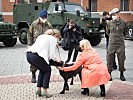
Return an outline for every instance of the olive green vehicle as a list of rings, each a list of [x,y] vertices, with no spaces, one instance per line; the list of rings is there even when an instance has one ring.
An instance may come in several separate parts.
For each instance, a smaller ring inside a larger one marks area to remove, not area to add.
[[[92,45],[94,46],[98,45],[101,41],[101,40],[103,33],[98,31],[98,29],[100,25],[100,18],[98,14],[90,13],[92,12],[87,12],[78,4],[70,2],[67,1],[69,0],[64,0],[64,2],[53,2],[52,0],[50,1],[49,1],[41,3],[29,3],[31,4],[23,3],[19,3],[14,5],[13,8],[13,13],[14,23],[17,24],[20,35],[20,37],[19,39],[21,43],[26,44],[27,42],[27,37],[26,39],[28,29],[31,23],[39,17],[39,12],[44,9],[48,11],[48,20],[52,25],[53,27],[58,29],[61,30],[63,25],[68,22],[68,20],[72,19],[76,20],[77,24],[78,24],[81,26],[83,35],[84,38],[89,40]]]
[[[127,31],[125,35],[127,40],[128,39],[133,40],[133,21],[128,21],[127,24]]]
[[[17,35],[18,37],[17,30],[17,26],[15,24],[3,22],[5,20],[2,18],[2,14],[0,14],[0,42],[4,42],[2,43],[7,47],[11,47],[15,45],[17,41]]]

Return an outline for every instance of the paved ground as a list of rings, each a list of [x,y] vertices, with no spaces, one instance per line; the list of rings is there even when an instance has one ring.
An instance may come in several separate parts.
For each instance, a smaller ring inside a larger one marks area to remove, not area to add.
[[[46,98],[38,97],[36,97],[35,92],[36,88],[36,84],[30,83],[31,76],[30,73],[29,69],[29,65],[26,60],[25,55],[26,45],[23,45],[18,42],[16,46],[11,48],[7,48],[2,45],[2,43],[0,43],[0,100],[46,100]],[[48,99],[51,100],[99,100],[133,100],[133,74],[132,76],[133,69],[132,67],[133,63],[133,59],[132,55],[133,55],[132,51],[133,47],[132,41],[130,41],[126,40],[126,52],[127,58],[125,64],[127,70],[126,70],[125,74],[127,81],[123,82],[120,81],[119,76],[119,71],[117,70],[112,72],[113,80],[113,81],[106,84],[106,95],[104,98],[99,96],[100,91],[98,86],[90,88],[90,95],[88,96],[81,95],[80,90],[80,82],[78,77],[74,77],[74,85],[70,86],[70,90],[68,91],[64,94],[59,94],[63,87],[63,82],[62,78],[59,74],[57,69],[54,68],[56,67],[52,67],[52,74],[51,79],[49,92],[53,93],[53,97]],[[101,43],[98,46],[94,47],[99,53],[105,62],[106,64],[106,58],[105,60],[106,53],[104,45],[105,40],[103,39]],[[63,60],[65,60],[67,52],[65,52],[61,50],[61,56]]]

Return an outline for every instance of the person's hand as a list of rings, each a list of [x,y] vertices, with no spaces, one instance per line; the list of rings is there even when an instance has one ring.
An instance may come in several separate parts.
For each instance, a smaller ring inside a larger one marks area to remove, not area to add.
[[[71,29],[72,27],[70,24],[68,28]]]
[[[57,66],[59,67],[55,67],[59,70],[62,70],[62,72],[64,67]]]
[[[74,28],[73,30],[75,33],[76,29],[76,28]]]
[[[61,62],[61,59],[59,58],[56,59],[57,62]]]

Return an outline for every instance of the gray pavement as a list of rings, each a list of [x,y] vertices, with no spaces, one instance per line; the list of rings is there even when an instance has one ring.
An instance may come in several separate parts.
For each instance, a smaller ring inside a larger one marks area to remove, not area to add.
[[[27,61],[26,60],[25,52],[27,48],[27,46],[22,44],[18,41],[16,45],[16,46],[10,48],[4,47],[2,43],[0,43],[0,100],[44,100],[47,98],[37,97],[36,98],[35,92],[36,88],[36,84],[34,84],[30,83],[31,74],[29,70],[29,65]],[[123,82],[120,81],[119,76],[119,71],[117,70],[113,71],[112,76],[113,77],[113,81],[106,84],[106,89],[107,93],[105,97],[105,98],[99,96],[99,88],[98,86],[90,88],[90,96],[84,96],[80,94],[80,82],[78,77],[74,78],[74,85],[70,86],[70,90],[64,94],[63,95],[59,94],[59,93],[63,87],[63,82],[62,78],[59,74],[58,70],[56,68],[52,66],[52,73],[49,92],[50,90],[50,92],[55,95],[53,97],[48,99],[55,100],[60,100],[58,99],[65,100],[71,100],[69,99],[76,100],[125,100],[133,100],[133,74],[132,75],[133,69],[132,67],[133,63],[133,51],[132,53],[133,45],[133,41],[127,40],[125,40],[126,44],[126,59],[125,66],[127,70],[125,72],[125,76],[127,81]],[[102,39],[101,43],[98,46],[94,47],[103,59],[106,64],[106,56],[105,43],[105,39]],[[61,58],[66,61],[67,53],[61,49],[60,50]],[[126,92],[121,91],[123,90]]]

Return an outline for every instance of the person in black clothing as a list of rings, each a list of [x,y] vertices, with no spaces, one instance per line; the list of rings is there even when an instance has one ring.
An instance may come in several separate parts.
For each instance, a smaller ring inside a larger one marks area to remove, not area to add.
[[[108,14],[110,13],[106,11],[104,11],[103,14],[102,22],[101,22],[99,30],[104,29],[105,31],[106,45],[106,51],[108,49],[109,39],[109,37],[107,33],[109,30],[108,31],[107,26],[108,22],[112,20],[112,16]],[[114,61],[113,68],[114,70],[117,69],[117,64],[116,66],[115,58]]]
[[[63,30],[63,32],[64,38],[68,38],[69,39],[71,43],[70,44],[70,49],[68,51],[68,56],[66,61],[64,62],[67,63],[70,61],[73,50],[74,49],[75,50],[73,58],[72,62],[73,61],[74,62],[75,61],[78,54],[78,49],[77,49],[79,45],[79,41],[82,40],[82,32],[80,26],[78,26],[74,20],[70,20],[65,26]]]

